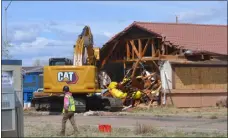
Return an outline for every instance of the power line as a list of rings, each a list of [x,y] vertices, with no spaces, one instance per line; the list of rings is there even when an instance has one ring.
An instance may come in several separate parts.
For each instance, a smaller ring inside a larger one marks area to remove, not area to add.
[[[4,9],[7,10],[10,5],[12,1],[13,0],[11,0],[7,7]]]

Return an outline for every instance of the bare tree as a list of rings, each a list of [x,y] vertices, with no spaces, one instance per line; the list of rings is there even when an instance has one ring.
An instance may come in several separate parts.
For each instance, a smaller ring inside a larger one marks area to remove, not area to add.
[[[10,55],[10,48],[14,46],[10,44],[9,41],[3,41],[2,48],[2,55],[3,59],[9,59],[13,57]]]

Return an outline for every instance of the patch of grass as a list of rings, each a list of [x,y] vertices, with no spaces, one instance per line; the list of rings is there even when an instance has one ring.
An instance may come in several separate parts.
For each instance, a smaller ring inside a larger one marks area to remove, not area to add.
[[[211,118],[209,119],[217,119],[219,118],[215,115],[213,115],[209,117]]]
[[[197,118],[202,118],[203,116],[202,115],[198,115]]]
[[[136,135],[143,134],[145,134],[150,133],[155,134],[159,131],[157,129],[149,125],[141,124],[137,122],[135,127],[134,132]]]

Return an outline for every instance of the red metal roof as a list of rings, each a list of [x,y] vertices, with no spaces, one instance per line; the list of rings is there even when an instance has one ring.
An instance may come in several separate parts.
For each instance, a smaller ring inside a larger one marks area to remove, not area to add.
[[[209,25],[197,24],[167,23],[161,23],[141,22],[133,22],[131,25],[126,28],[121,32],[117,34],[106,43],[106,44],[110,42],[120,35],[121,34],[126,31],[132,27],[136,26],[151,33],[154,33],[159,35],[160,36],[165,37],[165,41],[168,41],[174,45],[187,49],[201,51],[206,51],[219,54],[223,54],[227,55],[227,25]]]

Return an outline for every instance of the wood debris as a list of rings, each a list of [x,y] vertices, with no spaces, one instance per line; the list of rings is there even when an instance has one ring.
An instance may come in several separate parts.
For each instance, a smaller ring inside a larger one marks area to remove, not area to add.
[[[127,73],[123,79],[122,82],[117,83],[112,81],[107,87],[107,92],[103,94],[103,96],[116,97],[122,99],[123,105],[125,106],[123,110],[125,110],[129,108],[136,107],[140,104],[144,104],[148,106],[148,107],[155,106],[159,105],[160,103],[161,82],[160,76],[158,72],[150,72],[145,69],[142,63],[141,63],[139,59],[135,64],[133,64],[132,68],[127,71]],[[136,76],[136,68],[140,65],[141,69],[142,69],[140,74]]]

